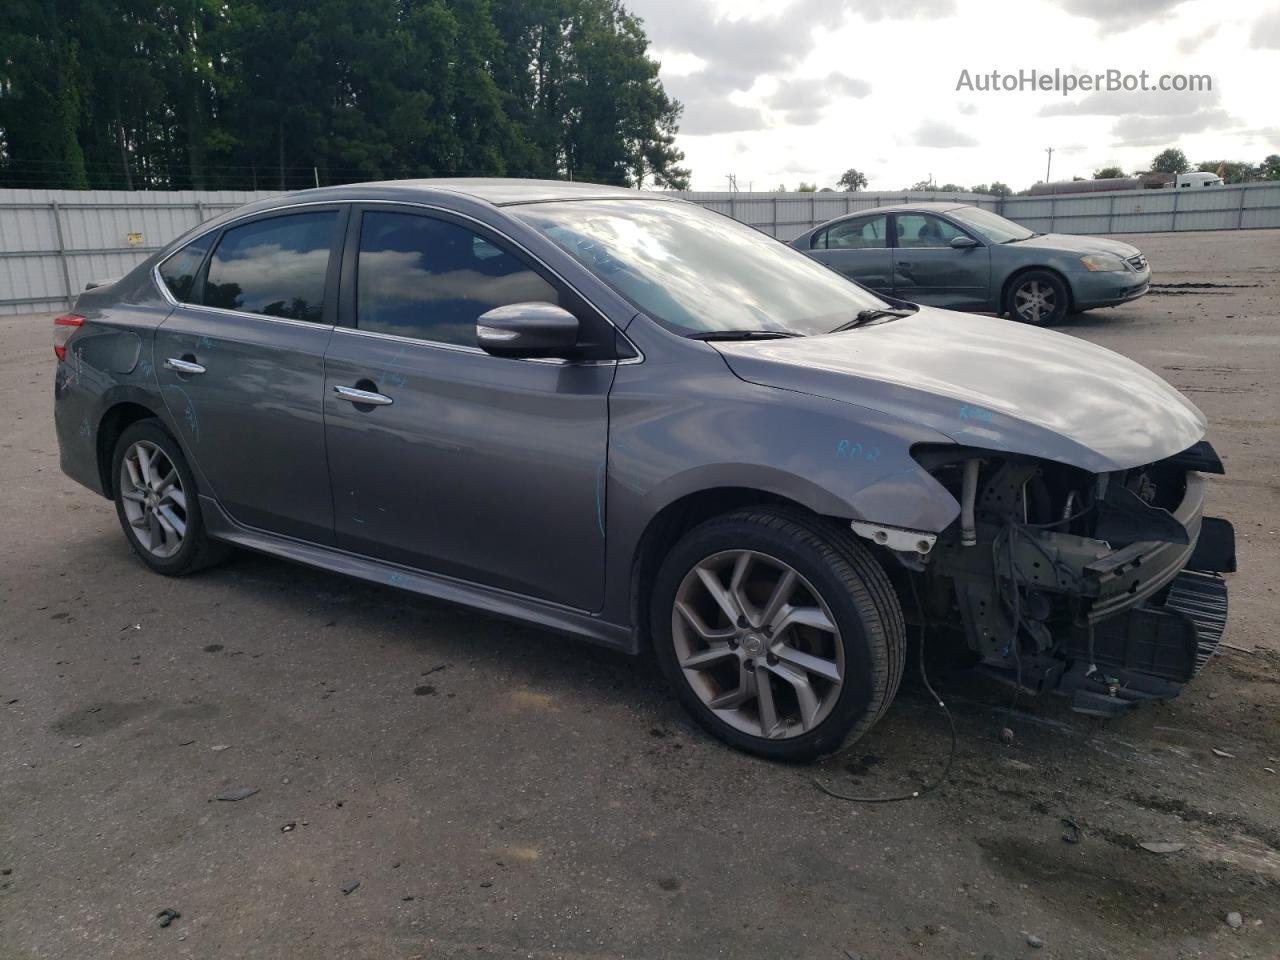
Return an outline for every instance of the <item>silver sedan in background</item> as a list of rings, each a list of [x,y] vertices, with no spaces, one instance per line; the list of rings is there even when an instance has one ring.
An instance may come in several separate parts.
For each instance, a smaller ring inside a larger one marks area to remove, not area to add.
[[[1054,325],[1069,313],[1124,303],[1148,292],[1151,270],[1142,252],[1128,243],[1097,237],[1037,233],[985,209],[967,204],[937,202],[878,207],[829,221],[793,240],[791,245],[878,293],[906,301],[950,309],[1002,313],[1031,324]]]

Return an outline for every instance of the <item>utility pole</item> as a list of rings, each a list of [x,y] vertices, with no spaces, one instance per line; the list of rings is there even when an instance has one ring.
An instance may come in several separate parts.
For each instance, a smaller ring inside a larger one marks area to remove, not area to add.
[[[729,192],[738,192],[738,186],[735,173],[729,173],[727,176],[729,188]]]
[[[1052,155],[1055,149],[1051,147],[1047,147],[1046,150],[1047,156],[1046,173],[1045,182],[1050,183],[1050,174]]]

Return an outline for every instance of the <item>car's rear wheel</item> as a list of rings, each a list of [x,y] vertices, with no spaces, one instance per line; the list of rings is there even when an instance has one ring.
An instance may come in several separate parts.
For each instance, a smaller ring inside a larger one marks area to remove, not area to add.
[[[1006,309],[1016,319],[1033,325],[1044,326],[1060,323],[1066,315],[1070,307],[1070,295],[1065,283],[1058,275],[1046,270],[1033,270],[1018,276],[1010,287]]]
[[[737,748],[776,759],[803,760],[832,751],[848,738],[863,735],[886,710],[901,680],[905,645],[901,608],[885,573],[871,554],[837,527],[796,511],[755,510],[732,513],[703,523],[681,539],[662,563],[651,598],[651,621],[657,659],[681,702],[704,729]]]
[[[156,420],[141,420],[126,428],[117,442],[112,461],[113,493],[119,519],[130,545],[150,568],[165,575],[181,575],[190,573],[223,559],[230,551],[229,547],[210,540],[204,530],[194,478],[178,444]]]

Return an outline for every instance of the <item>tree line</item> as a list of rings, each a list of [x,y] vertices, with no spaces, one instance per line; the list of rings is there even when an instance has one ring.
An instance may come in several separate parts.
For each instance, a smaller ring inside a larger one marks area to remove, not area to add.
[[[690,175],[673,143],[682,106],[665,94],[641,23],[616,0],[160,0],[8,0],[0,6],[0,186],[82,189],[292,189],[319,184],[424,176],[523,176],[685,188]]]
[[[1193,170],[1223,175],[1224,182],[1234,184],[1265,180],[1280,180],[1280,155],[1270,154],[1258,163],[1240,160],[1205,160],[1193,166],[1181,149],[1172,147],[1162,151],[1154,157],[1148,171],[1134,171],[1132,176],[1141,177],[1150,173],[1181,174]],[[1093,172],[1093,179],[1124,178],[1126,173],[1119,166],[1107,166]]]

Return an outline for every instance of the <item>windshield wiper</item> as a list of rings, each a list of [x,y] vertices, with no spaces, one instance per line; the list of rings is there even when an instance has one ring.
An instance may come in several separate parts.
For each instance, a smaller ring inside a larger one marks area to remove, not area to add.
[[[827,332],[834,333],[850,330],[882,317],[906,317],[911,315],[916,311],[892,308],[872,308],[859,311],[852,320],[846,322]]]
[[[718,330],[689,334],[687,338],[702,341],[728,341],[774,339],[797,337],[803,335],[791,331],[760,329],[745,329],[741,330]]]

